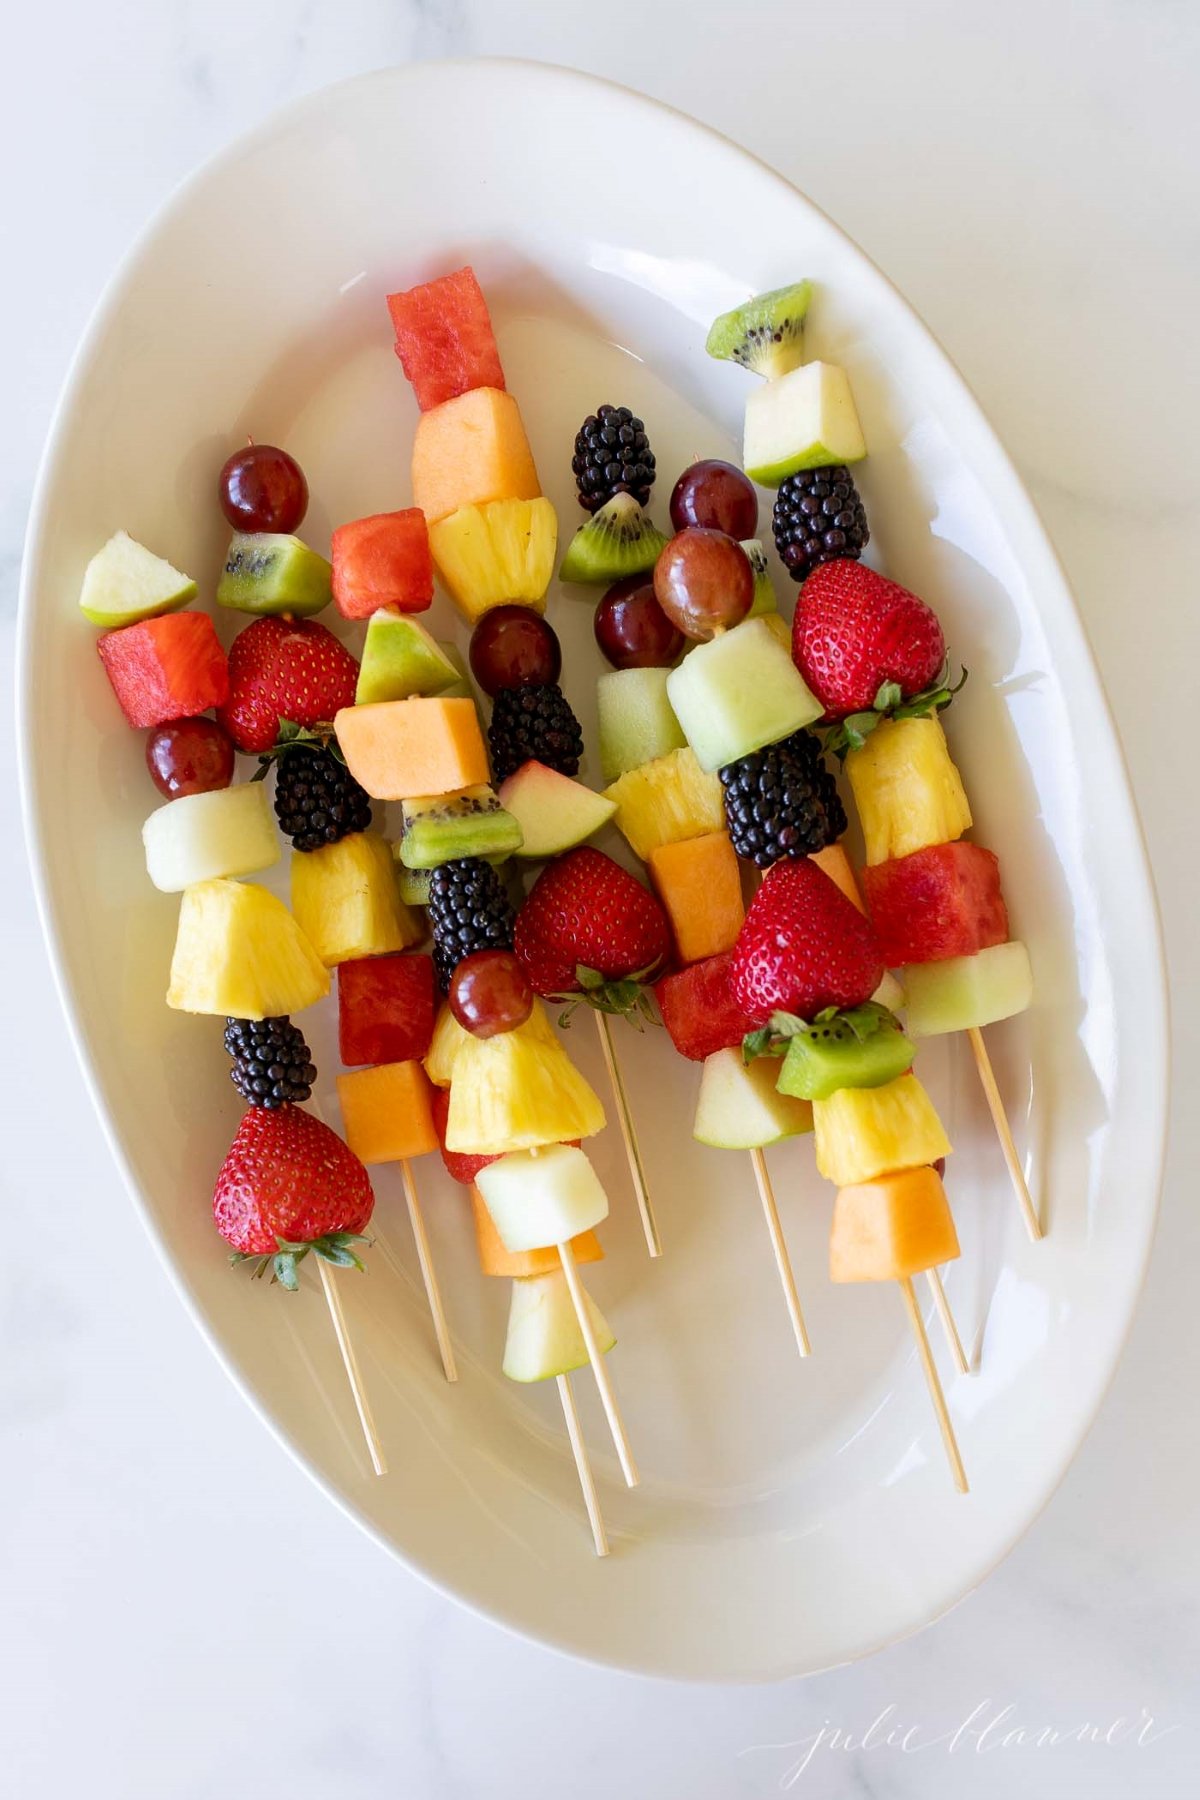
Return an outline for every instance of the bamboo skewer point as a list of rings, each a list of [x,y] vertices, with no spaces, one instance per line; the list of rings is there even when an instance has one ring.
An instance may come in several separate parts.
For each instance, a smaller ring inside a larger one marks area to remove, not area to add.
[[[555,1378],[587,1513],[593,1536],[595,1551],[599,1558],[609,1555],[609,1545],[593,1476],[568,1374],[560,1374]]]
[[[580,1280],[572,1246],[569,1242],[561,1242],[557,1247],[562,1267],[617,1453],[627,1485],[631,1487],[637,1486],[640,1479],[604,1356],[600,1350],[586,1302],[586,1296]]]
[[[771,1240],[778,1272],[799,1354],[802,1358],[811,1355],[811,1345],[807,1332],[769,1172],[761,1148],[752,1148],[749,1152]]]
[[[935,1267],[927,1270],[926,1275],[954,1364],[959,1373],[969,1374],[971,1370],[942,1281],[940,1271]]]
[[[1012,1183],[1030,1239],[1036,1242],[1044,1236],[1038,1215],[1029,1191],[991,1063],[980,1027],[968,1027],[968,1034],[977,1069]]]
[[[649,1255],[654,1259],[662,1254],[660,1237],[650,1200],[638,1142],[623,1081],[612,1040],[610,1018],[596,1008],[592,1008],[616,1108],[623,1141]]]
[[[911,1277],[900,1277],[899,1284],[909,1317],[930,1396],[938,1421],[956,1489],[963,1494],[969,1492],[968,1482],[955,1435],[913,1287]]]
[[[339,1348],[375,1474],[381,1476],[387,1473],[387,1463],[361,1374],[333,1273],[322,1257],[316,1256],[316,1261]]]
[[[446,1380],[452,1383],[458,1380],[457,1366],[415,1182],[409,1161],[405,1158],[400,1165],[404,1191],[423,1281]]]

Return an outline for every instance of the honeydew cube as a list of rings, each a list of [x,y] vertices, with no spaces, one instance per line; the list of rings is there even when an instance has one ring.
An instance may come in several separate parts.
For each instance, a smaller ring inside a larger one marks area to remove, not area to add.
[[[668,669],[655,667],[615,670],[597,678],[598,724],[602,778],[609,784],[624,774],[685,746],[686,740],[667,694]]]
[[[667,677],[667,692],[673,709],[702,769],[714,771],[790,734],[820,718],[823,710],[794,665],[787,650],[763,617],[747,619],[721,636],[699,645]]]
[[[743,465],[751,480],[773,488],[798,471],[815,467],[852,463],[866,457],[867,449],[847,376],[839,366],[811,361],[753,390],[745,406]]]
[[[196,582],[119,529],[90,560],[85,571],[79,602],[81,610],[92,624],[106,628],[117,628],[176,610],[194,599],[198,591]]]
[[[179,892],[197,883],[216,878],[242,876],[271,867],[281,858],[280,842],[264,783],[253,782],[227,788],[180,797],[156,809],[146,820],[142,832],[148,874],[156,887],[164,892]]]
[[[820,1173],[840,1188],[870,1181],[888,1173],[932,1164],[951,1153],[951,1146],[935,1108],[919,1080],[910,1073],[879,1087],[865,1089],[841,1088],[828,1099],[813,1102],[816,1162]]]
[[[779,1092],[775,1085],[780,1064],[773,1058],[759,1058],[746,1066],[739,1047],[718,1050],[704,1061],[692,1135],[700,1142],[716,1147],[737,1150],[760,1148],[813,1130],[813,1106]]]
[[[910,966],[901,971],[906,998],[906,1026],[913,1037],[925,1037],[983,1027],[1018,1014],[1030,1006],[1033,996],[1032,973],[1027,949],[1021,942],[1014,940],[982,950],[975,955]]]
[[[504,1374],[515,1381],[533,1382],[568,1373],[589,1361],[587,1349],[564,1275],[558,1269],[540,1275],[514,1280],[506,1344],[502,1366]],[[612,1349],[617,1340],[597,1307],[585,1292],[584,1304],[602,1355]]]
[[[589,1159],[581,1150],[562,1144],[508,1154],[478,1172],[477,1183],[506,1250],[517,1252],[563,1243],[601,1223],[609,1213],[609,1201]]]

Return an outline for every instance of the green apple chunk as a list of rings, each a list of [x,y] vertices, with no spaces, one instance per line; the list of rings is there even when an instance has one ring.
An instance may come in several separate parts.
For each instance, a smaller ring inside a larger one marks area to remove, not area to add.
[[[856,462],[866,456],[867,448],[846,374],[840,367],[813,361],[752,391],[745,408],[743,465],[752,481],[777,488],[787,477],[803,469]]]
[[[1027,1010],[1033,999],[1032,973],[1027,950],[1020,941],[1010,941],[967,956],[930,963],[909,965],[900,973],[907,1003],[906,1022],[913,1037],[925,1037],[983,1027]]]
[[[756,539],[742,541],[741,546],[751,564],[754,575],[754,584],[752,605],[747,616],[751,618],[778,612],[778,602],[770,574],[767,559],[762,542]]]
[[[78,604],[87,619],[100,628],[117,628],[179,609],[197,597],[197,583],[119,529],[87,563]]]
[[[512,1253],[562,1244],[601,1223],[609,1211],[608,1199],[587,1156],[579,1149],[565,1144],[507,1154],[478,1172],[477,1184],[506,1249]]]
[[[476,696],[472,686],[466,662],[458,648],[450,641],[438,640],[438,646],[455,671],[455,677],[444,687],[439,687],[436,691],[436,698],[465,698],[475,701]]]
[[[438,643],[418,618],[389,607],[376,610],[369,617],[354,701],[359,705],[443,694],[458,679],[458,673],[445,648]]]
[[[148,875],[156,887],[165,892],[179,892],[198,883],[222,877],[239,877],[274,866],[280,858],[280,842],[264,782],[253,782],[177,798],[151,812],[142,829]]]
[[[541,1275],[514,1280],[507,1336],[502,1366],[505,1375],[518,1382],[535,1382],[570,1372],[587,1364],[588,1352],[565,1278],[559,1269]],[[584,1293],[584,1302],[601,1354],[607,1354],[617,1341],[595,1303]]]
[[[310,616],[323,609],[331,600],[331,564],[296,536],[271,533],[233,534],[216,591],[217,604],[247,613]]]
[[[610,783],[629,771],[686,746],[685,737],[667,696],[668,669],[657,667],[612,671],[598,677],[597,696],[601,770],[604,781]]]
[[[616,813],[616,804],[582,784],[538,762],[529,761],[516,771],[499,789],[498,800],[519,825],[524,839],[516,854],[525,859],[549,858],[584,842],[602,828]]]
[[[766,617],[746,620],[712,641],[697,645],[667,677],[667,696],[701,768],[711,772],[784,737],[821,717],[824,708],[810,691]]]
[[[692,1136],[702,1143],[721,1148],[744,1150],[766,1147],[780,1140],[814,1130],[812,1106],[776,1090],[776,1080],[780,1065],[774,1058],[760,1058],[746,1066],[740,1047],[715,1051],[704,1062]]]

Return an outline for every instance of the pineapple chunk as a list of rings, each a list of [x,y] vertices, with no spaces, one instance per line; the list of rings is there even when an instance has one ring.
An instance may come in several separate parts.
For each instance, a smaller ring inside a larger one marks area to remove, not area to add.
[[[861,748],[848,753],[845,764],[863,829],[866,863],[872,866],[935,845],[955,841],[972,825],[972,817],[959,772],[951,759],[942,725],[936,716],[905,719],[883,719],[869,735]]]
[[[388,844],[373,832],[355,833],[313,852],[293,852],[291,863],[291,898],[295,917],[327,967],[368,956],[403,950],[419,942],[425,933],[416,916],[400,901],[393,858]]]
[[[489,609],[512,601],[544,611],[544,596],[554,569],[557,540],[557,520],[551,501],[543,497],[532,500],[510,499],[493,501],[481,506],[465,506],[429,526],[430,544],[442,580],[467,621],[472,623]]]
[[[462,1043],[471,1036],[458,1022],[447,1002],[443,1003],[438,1013],[429,1050],[424,1060],[425,1072],[435,1087],[450,1088],[453,1079],[456,1058]],[[540,1003],[535,1003],[532,1013],[522,1029],[542,1041],[557,1044],[554,1028]]]
[[[909,1073],[875,1089],[841,1088],[830,1099],[813,1102],[816,1162],[820,1173],[840,1188],[873,1180],[878,1176],[931,1164],[950,1153],[951,1145],[927,1092],[916,1077]]]
[[[530,1021],[516,1029],[484,1040],[465,1033],[454,1057],[445,1142],[447,1150],[468,1154],[503,1155],[514,1151],[561,1143],[593,1135],[605,1127],[605,1114],[600,1100],[569,1059],[537,1003]]]
[[[296,1013],[329,993],[330,979],[316,952],[283,902],[260,886],[219,877],[193,885],[183,893],[167,998],[167,1006],[183,1011],[257,1020]]]
[[[643,862],[659,847],[725,830],[723,792],[718,774],[703,772],[692,750],[685,747],[627,772],[604,791],[604,797],[618,806],[614,822]]]

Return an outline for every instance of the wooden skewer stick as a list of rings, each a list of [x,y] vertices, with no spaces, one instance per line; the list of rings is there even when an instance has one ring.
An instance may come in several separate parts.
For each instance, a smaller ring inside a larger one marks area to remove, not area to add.
[[[609,1545],[594,1480],[568,1374],[560,1374],[555,1378],[592,1533],[597,1556],[602,1557],[609,1555]]]
[[[964,1374],[970,1373],[970,1368],[951,1308],[944,1288],[939,1270],[935,1267],[926,1271],[927,1278],[953,1361],[958,1372]]]
[[[1035,1242],[1043,1238],[1043,1230],[1027,1185],[981,1030],[977,1027],[968,1027],[968,1034],[980,1081],[984,1091],[1011,1180],[1029,1236]]]
[[[579,1278],[572,1245],[563,1241],[557,1247],[564,1274],[617,1453],[628,1486],[635,1487],[640,1480],[604,1356],[600,1350],[587,1304],[585,1293]]]
[[[400,1165],[405,1196],[422,1276],[438,1347],[447,1381],[452,1383],[458,1380],[457,1366],[423,1217],[410,1163],[405,1158]]]
[[[323,1258],[317,1255],[316,1261],[338,1344],[375,1474],[381,1476],[387,1473],[387,1463],[361,1374],[333,1273]]]
[[[625,1089],[612,1041],[610,1018],[598,1009],[592,1008],[615,1102],[622,1136],[649,1255],[654,1259],[662,1254],[661,1243],[648,1191],[642,1159]]]
[[[899,1283],[914,1335],[925,1378],[938,1421],[956,1488],[961,1493],[968,1493],[968,1482],[957,1442],[949,1416],[944,1396],[913,1287],[911,1277],[900,1277]]]
[[[802,1312],[789,1254],[783,1232],[768,1168],[761,1148],[752,1148],[749,1153],[760,1196],[791,1324],[800,1356],[807,1357],[812,1351]]]

